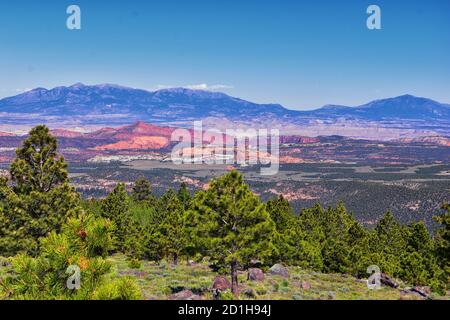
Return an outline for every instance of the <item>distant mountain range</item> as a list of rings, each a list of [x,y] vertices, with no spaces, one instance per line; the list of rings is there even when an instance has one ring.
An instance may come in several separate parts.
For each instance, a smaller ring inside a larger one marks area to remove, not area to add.
[[[213,119],[213,122],[238,122],[242,124],[265,123],[280,127],[313,125],[317,122],[331,124],[344,121],[356,123],[372,122],[379,123],[381,127],[420,129],[437,128],[446,135],[450,126],[450,105],[423,98],[407,95],[375,101],[356,107],[329,105],[310,111],[290,110],[278,104],[259,104],[250,102],[221,93],[181,88],[159,90],[154,92],[108,84],[100,85],[84,85],[79,83],[68,87],[58,87],[51,89],[37,88],[27,92],[0,100],[0,125],[32,125],[38,123],[46,123],[56,127],[96,125],[100,127],[126,125],[140,120],[149,123],[181,126],[191,124],[195,120]],[[5,131],[1,126],[0,130]]]
[[[435,121],[450,120],[450,105],[440,103],[430,99],[408,95],[404,95],[399,97],[377,100],[360,106],[354,107],[331,105],[325,106],[319,109],[305,113],[316,118],[338,118],[336,117],[370,120],[387,120],[391,119],[416,120]]]
[[[0,100],[0,112],[4,113],[27,114],[37,114],[50,117],[89,116],[101,115],[101,119],[108,115],[112,118],[123,117],[123,121],[137,120],[164,122],[197,119],[212,116],[226,117],[231,119],[260,116],[267,113],[281,116],[293,112],[275,104],[258,104],[231,97],[222,93],[180,88],[166,89],[153,92],[114,85],[99,85],[87,86],[80,83],[69,87],[58,87],[50,90],[39,88],[11,97]]]

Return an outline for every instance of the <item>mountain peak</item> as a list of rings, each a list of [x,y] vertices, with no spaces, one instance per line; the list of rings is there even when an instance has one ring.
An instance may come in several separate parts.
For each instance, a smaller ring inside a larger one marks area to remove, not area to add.
[[[85,85],[83,83],[79,82],[77,83],[76,83],[70,86],[69,88],[76,88],[85,87]]]
[[[370,107],[377,106],[381,104],[389,104],[393,106],[403,106],[407,104],[410,105],[415,105],[430,104],[428,103],[435,104],[439,104],[439,103],[431,99],[422,97],[418,97],[410,94],[406,94],[395,97],[382,99],[381,99],[370,102],[358,107]]]
[[[404,94],[390,99],[392,100],[409,101],[430,101],[435,103],[437,102],[433,100],[428,98],[415,96],[410,94]]]
[[[153,126],[144,122],[145,121],[138,121],[136,122],[129,127],[133,130],[147,130],[151,128],[153,128]]]
[[[404,94],[396,96],[395,97],[379,99],[378,100],[374,100],[374,101],[390,99],[405,99],[418,98],[418,97],[411,94]]]
[[[30,92],[34,92],[47,91],[47,89],[42,87],[39,87],[32,89],[28,91],[26,91],[23,93],[21,94],[25,94]]]

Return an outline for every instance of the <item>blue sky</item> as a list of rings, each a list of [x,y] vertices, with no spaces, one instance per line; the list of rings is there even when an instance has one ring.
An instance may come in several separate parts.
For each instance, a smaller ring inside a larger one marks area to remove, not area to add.
[[[210,88],[256,102],[276,102],[293,109],[308,109],[328,104],[358,105],[374,99],[410,93],[450,103],[450,0],[409,1],[321,0],[310,1],[268,0],[171,0],[157,1],[77,0],[33,1],[0,1],[0,97],[14,95],[29,88],[40,87],[48,88],[82,82],[87,84],[112,83],[151,90],[168,86],[189,86]],[[82,12],[82,30],[70,31],[66,28],[66,8],[71,4],[79,5]],[[380,5],[382,12],[382,30],[367,30],[366,25],[366,9],[371,4]]]

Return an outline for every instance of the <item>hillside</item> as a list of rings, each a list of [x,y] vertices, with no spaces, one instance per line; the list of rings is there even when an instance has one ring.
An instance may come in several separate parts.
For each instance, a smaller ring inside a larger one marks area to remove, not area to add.
[[[347,275],[337,274],[326,274],[289,266],[289,277],[266,274],[264,281],[248,281],[246,271],[239,272],[239,281],[241,285],[241,293],[239,298],[243,300],[400,300],[419,300],[424,299],[419,294],[406,291],[411,287],[399,281],[400,287],[396,289],[384,286],[378,290],[369,290],[365,279],[357,279]],[[140,268],[131,268],[125,256],[121,254],[117,254],[108,258],[113,264],[113,271],[107,276],[111,278],[130,277],[136,280],[141,290],[143,300],[212,300],[212,285],[217,274],[212,271],[206,263],[196,263],[192,261],[191,264],[182,263],[177,266],[173,266],[163,260],[159,263],[145,261]],[[10,273],[10,267],[4,258],[0,258],[0,279]],[[448,299],[448,297],[432,295],[432,299]]]

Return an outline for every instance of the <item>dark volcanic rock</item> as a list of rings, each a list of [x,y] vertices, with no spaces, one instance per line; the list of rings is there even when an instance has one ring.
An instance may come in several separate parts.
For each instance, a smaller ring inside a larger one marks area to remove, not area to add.
[[[398,285],[394,280],[384,273],[382,273],[381,276],[380,281],[382,285],[388,286],[393,288],[397,288],[398,286]]]
[[[429,287],[425,287],[417,286],[416,287],[400,291],[402,295],[409,294],[411,294],[416,295],[424,299],[429,299],[430,297],[430,292],[431,294]]]

